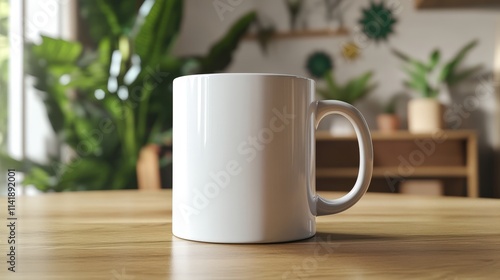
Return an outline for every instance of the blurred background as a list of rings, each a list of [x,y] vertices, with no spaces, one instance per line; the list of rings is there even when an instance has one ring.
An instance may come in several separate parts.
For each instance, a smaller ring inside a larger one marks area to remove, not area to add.
[[[350,1],[340,0],[215,0],[211,1],[179,0],[107,0],[85,1],[55,0],[0,0],[0,155],[3,180],[8,167],[19,171],[23,194],[36,194],[40,192],[171,187],[171,165],[172,81],[178,76],[201,73],[234,72],[285,73],[313,78],[317,81],[318,98],[344,100],[359,108],[373,131],[376,169],[372,191],[500,197],[499,161],[500,137],[499,100],[496,79],[500,64],[500,2],[492,0],[473,1],[401,0]],[[335,116],[322,121],[318,135],[318,189],[343,190],[351,185],[357,172],[357,149],[351,126]],[[439,141],[437,135],[443,135],[448,140]]]

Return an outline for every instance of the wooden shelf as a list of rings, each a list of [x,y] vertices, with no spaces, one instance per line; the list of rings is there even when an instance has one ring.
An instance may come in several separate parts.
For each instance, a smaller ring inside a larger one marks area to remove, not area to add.
[[[395,179],[436,179],[442,181],[464,182],[467,187],[467,194],[471,197],[477,197],[479,193],[478,181],[477,138],[475,132],[471,130],[445,130],[432,134],[416,134],[401,130],[391,133],[384,133],[377,131],[371,131],[374,154],[374,163],[373,178],[385,182],[384,178]],[[318,131],[316,135],[316,171],[317,185],[319,189],[330,186],[332,181],[338,180],[351,181],[357,177],[359,162],[359,150],[356,135],[334,136],[327,132]]]
[[[416,0],[415,5],[417,9],[434,9],[455,8],[483,8],[500,7],[500,2],[497,0]]]
[[[426,178],[431,177],[467,177],[468,171],[466,167],[447,167],[437,166],[435,167],[428,166],[424,167],[419,167],[414,169],[414,172],[411,173],[411,177],[421,178],[422,177]],[[345,178],[356,177],[358,174],[358,168],[318,168],[316,171],[316,177],[321,178],[338,177]],[[398,167],[375,167],[373,171],[373,177],[378,177],[393,176],[399,174]]]
[[[438,134],[426,133],[418,134],[412,133],[407,130],[401,130],[393,132],[381,132],[377,130],[374,130],[370,132],[373,140],[384,140],[388,141],[393,140],[407,140],[422,139],[426,139],[434,137],[442,137]],[[316,131],[316,141],[343,140],[349,140],[356,139],[356,134],[346,135],[333,135],[326,131]],[[467,139],[471,134],[475,134],[473,130],[444,130],[437,133],[442,133],[446,139],[452,140],[463,139]]]
[[[319,37],[330,37],[343,36],[349,34],[349,31],[345,28],[341,28],[334,30],[330,29],[312,30],[302,30],[290,32],[291,31],[282,32],[278,32],[274,34],[271,40],[282,39],[304,38]],[[256,34],[250,34],[245,37],[246,40],[254,40],[257,38]]]

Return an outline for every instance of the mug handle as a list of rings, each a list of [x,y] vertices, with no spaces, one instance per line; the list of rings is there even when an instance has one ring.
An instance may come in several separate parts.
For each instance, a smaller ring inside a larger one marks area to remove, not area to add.
[[[317,102],[314,125],[316,130],[321,120],[326,116],[332,114],[338,114],[343,116],[348,119],[353,126],[355,130],[358,141],[359,148],[360,162],[358,176],[354,186],[349,193],[337,199],[332,200],[326,199],[318,195],[314,197],[316,212],[317,216],[333,214],[341,212],[353,206],[366,192],[369,186],[371,180],[373,169],[373,150],[370,131],[364,118],[360,112],[353,106],[344,102],[332,100],[322,100]]]

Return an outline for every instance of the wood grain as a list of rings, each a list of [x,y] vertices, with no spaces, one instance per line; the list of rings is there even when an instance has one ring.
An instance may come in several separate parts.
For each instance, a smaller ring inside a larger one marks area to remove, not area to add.
[[[4,261],[0,270],[0,279],[258,279],[496,279],[500,273],[500,200],[445,197],[424,197],[369,193],[353,208],[338,215],[317,218],[318,234],[311,239],[290,243],[259,245],[227,245],[192,242],[171,237],[171,191],[118,191],[47,194],[35,197],[22,197],[18,199],[18,273],[8,272]],[[339,193],[321,193],[327,197],[341,196]],[[5,198],[1,200],[0,209],[6,209]],[[6,229],[3,225],[0,231],[3,240]],[[2,255],[7,243],[2,240]]]
[[[289,32],[291,31],[280,31],[273,34],[272,40],[283,39],[306,38],[311,38],[315,37],[322,38],[344,36],[349,34],[349,31],[345,28],[339,28],[334,30],[330,29],[310,30],[300,30]],[[257,35],[253,33],[248,35],[243,38],[246,40],[257,40]]]

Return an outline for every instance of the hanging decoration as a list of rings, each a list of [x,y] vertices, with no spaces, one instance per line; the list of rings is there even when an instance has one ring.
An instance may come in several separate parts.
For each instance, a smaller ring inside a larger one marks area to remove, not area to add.
[[[307,60],[306,68],[314,78],[323,78],[327,73],[333,69],[333,63],[332,59],[327,53],[320,51],[312,53]]]
[[[285,2],[289,15],[290,27],[291,31],[296,31],[297,29],[298,18],[299,18],[301,11],[303,8],[304,4],[303,0],[285,0]]]
[[[347,60],[349,61],[353,61],[359,58],[361,52],[359,47],[356,43],[352,41],[348,41],[342,45],[341,52],[342,56]]]
[[[366,9],[362,9],[362,18],[358,21],[362,26],[362,31],[367,37],[376,42],[383,41],[387,41],[389,35],[391,35],[394,31],[394,26],[397,21],[394,16],[393,12],[390,8],[386,7],[384,1],[382,1],[378,4],[371,0],[370,6]]]

